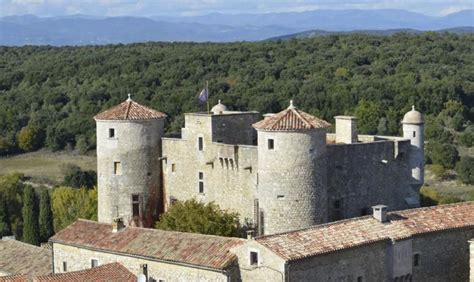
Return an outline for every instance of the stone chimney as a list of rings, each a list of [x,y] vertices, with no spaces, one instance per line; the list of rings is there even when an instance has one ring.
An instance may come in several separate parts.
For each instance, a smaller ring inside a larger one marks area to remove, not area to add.
[[[336,130],[336,143],[341,143],[350,144],[357,143],[358,139],[357,134],[357,124],[356,122],[357,118],[352,116],[335,116]]]
[[[372,207],[373,211],[373,217],[378,220],[378,221],[383,223],[388,222],[387,209],[388,207],[385,205],[377,205]]]
[[[255,236],[254,235],[254,230],[248,230],[246,231],[247,235],[247,239],[249,240],[253,240]]]
[[[115,218],[114,217],[113,224],[113,228],[112,232],[115,233],[121,231],[125,226],[123,220],[123,218],[119,217]]]

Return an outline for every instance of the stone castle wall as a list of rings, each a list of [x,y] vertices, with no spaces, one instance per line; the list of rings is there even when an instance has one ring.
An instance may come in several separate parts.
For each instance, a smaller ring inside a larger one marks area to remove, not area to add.
[[[415,202],[418,201],[418,192],[410,187],[411,172],[408,159],[410,141],[379,140],[374,142],[350,144],[331,144],[327,145],[328,199],[329,220],[331,221],[343,218],[349,218],[363,215],[370,210],[370,207],[379,204],[387,205],[390,210],[399,210],[409,208],[406,198],[412,198]]]
[[[253,138],[252,134],[226,129],[231,126],[228,119],[221,119],[217,135],[212,133],[215,116],[205,115],[186,115],[186,127],[182,129],[182,139],[170,138],[163,138],[163,154],[166,158],[163,168],[164,194],[167,207],[173,199],[184,200],[195,198],[199,201],[208,202],[214,201],[223,208],[238,212],[243,221],[253,221],[254,213],[254,201],[257,182],[257,147],[248,145],[236,145],[213,142],[218,138],[215,136],[221,136],[219,141],[226,141],[234,144],[236,140],[251,144]],[[253,114],[239,116],[240,119],[245,119],[250,123],[254,118]],[[198,140],[201,136],[203,143],[203,148],[199,151]],[[200,194],[199,187],[199,182],[203,182],[204,192]],[[233,135],[223,137],[223,131]]]
[[[132,220],[132,194],[139,194],[141,203],[141,210],[142,216],[151,211],[146,210],[146,205],[150,193],[158,193],[160,188],[160,174],[161,168],[159,158],[161,154],[161,138],[163,134],[163,120],[152,120],[148,121],[97,121],[97,151],[98,191],[98,221],[111,223],[114,217],[121,216],[127,225]],[[114,174],[114,162],[120,162],[120,170],[119,174]],[[113,128],[116,136],[110,139],[108,131]]]

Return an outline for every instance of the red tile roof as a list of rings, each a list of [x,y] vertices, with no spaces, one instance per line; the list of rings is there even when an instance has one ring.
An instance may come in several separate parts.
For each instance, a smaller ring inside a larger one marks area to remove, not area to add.
[[[137,277],[126,268],[118,262],[113,263],[107,264],[93,268],[84,270],[57,274],[51,274],[49,275],[36,277],[34,280],[39,282],[44,281],[73,281],[77,282],[86,281],[104,281],[127,282],[137,282]]]
[[[51,250],[32,245],[11,239],[0,239],[0,273],[18,274],[39,275],[44,275],[52,272],[52,254]]]
[[[260,130],[275,131],[285,131],[306,130],[322,128],[326,128],[330,126],[328,122],[313,116],[300,110],[296,108],[291,104],[287,109],[276,114],[269,116],[262,120],[254,124],[253,123],[253,127]]]
[[[451,229],[474,227],[474,202],[463,203],[425,208],[420,208],[389,213],[390,222],[382,223],[370,216],[355,218],[317,226],[306,229],[256,238],[257,242],[265,246],[281,257],[287,260],[294,260],[367,244],[387,240],[399,240],[419,234]]]
[[[117,233],[113,233],[111,224],[100,223],[81,219],[62,230],[52,237],[50,241],[54,243],[59,243],[81,247],[92,248],[96,250],[103,250],[110,251],[126,255],[145,256],[148,258],[163,261],[174,262],[205,267],[216,269],[224,269],[237,258],[230,251],[230,249],[245,242],[243,239],[181,232],[167,231],[145,228],[132,227],[128,226]]]
[[[158,119],[165,118],[166,114],[152,109],[139,104],[135,102],[129,98],[129,99],[114,107],[98,114],[93,118],[96,120],[141,120]]]
[[[12,275],[4,276],[0,277],[0,282],[25,282],[30,281],[33,279],[27,275],[23,274],[14,274],[16,275]]]

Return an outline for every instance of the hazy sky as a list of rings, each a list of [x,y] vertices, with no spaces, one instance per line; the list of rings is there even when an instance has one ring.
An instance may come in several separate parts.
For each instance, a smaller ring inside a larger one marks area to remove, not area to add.
[[[138,16],[167,15],[174,16],[201,15],[213,12],[230,13],[254,13],[277,12],[297,12],[321,9],[403,9],[437,16],[444,15],[466,9],[474,9],[474,0],[434,0],[430,1],[422,0],[385,0],[379,1],[369,0],[270,0],[0,0],[0,16],[24,14],[33,14],[41,16],[51,16],[79,14],[106,16],[114,16],[129,15]]]

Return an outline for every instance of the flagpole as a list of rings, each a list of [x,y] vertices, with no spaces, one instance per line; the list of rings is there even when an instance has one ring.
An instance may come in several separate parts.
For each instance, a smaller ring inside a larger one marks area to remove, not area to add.
[[[209,93],[208,84],[208,80],[206,80],[206,86],[207,98],[207,102],[206,100],[207,104],[207,110],[208,114],[210,112],[209,107]]]

